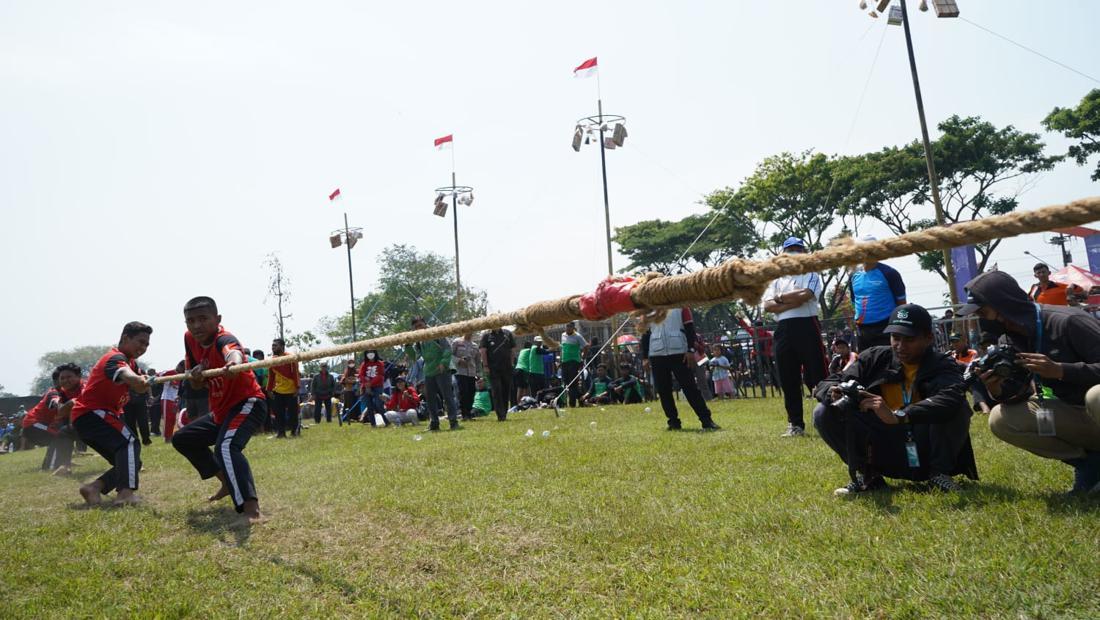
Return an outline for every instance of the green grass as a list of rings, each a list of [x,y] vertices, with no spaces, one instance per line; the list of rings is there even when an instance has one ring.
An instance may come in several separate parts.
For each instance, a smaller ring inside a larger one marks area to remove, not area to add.
[[[160,442],[144,450],[143,507],[78,510],[77,481],[39,474],[40,450],[0,457],[3,512],[0,521],[0,579],[4,617],[694,617],[1100,617],[1100,501],[1066,501],[1057,496],[1069,484],[1070,469],[995,441],[979,416],[971,427],[983,480],[954,495],[927,493],[919,486],[902,484],[881,497],[837,500],[831,491],[846,482],[846,469],[818,438],[779,439],[784,423],[779,400],[717,403],[721,433],[665,432],[663,418],[638,406],[571,410],[560,420],[547,411],[521,413],[504,425],[482,418],[463,432],[428,434],[425,427],[392,429],[313,427],[300,440],[274,441],[259,435],[247,446],[268,521],[251,530],[238,525],[231,506],[203,501],[216,485],[200,482],[184,459]],[[79,478],[97,475],[106,464],[96,455],[76,459]]]

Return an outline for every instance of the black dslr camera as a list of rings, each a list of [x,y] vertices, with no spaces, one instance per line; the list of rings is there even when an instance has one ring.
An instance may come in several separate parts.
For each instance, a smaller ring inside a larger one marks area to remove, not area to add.
[[[983,374],[992,370],[993,376],[1001,378],[1001,395],[998,400],[1008,402],[1025,398],[1032,394],[1032,373],[1017,362],[1020,351],[1014,346],[1010,344],[1002,345],[992,345],[987,348],[986,352],[976,363],[978,372]]]
[[[860,404],[864,397],[861,393],[867,389],[854,379],[850,379],[839,384],[834,388],[841,392],[842,396],[833,402],[833,406],[848,412],[857,412]]]

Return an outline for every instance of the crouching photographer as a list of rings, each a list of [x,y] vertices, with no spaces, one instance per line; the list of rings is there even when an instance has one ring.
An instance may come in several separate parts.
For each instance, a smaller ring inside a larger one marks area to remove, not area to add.
[[[884,331],[890,338],[891,345],[867,348],[849,367],[817,384],[815,395],[821,403],[814,411],[813,422],[823,439],[848,466],[851,483],[835,491],[839,497],[888,488],[885,477],[928,482],[934,488],[950,492],[959,488],[952,476],[962,474],[976,481],[977,471],[969,435],[970,412],[961,367],[949,356],[935,350],[931,315],[923,308],[913,303],[895,307]]]
[[[997,404],[991,411],[989,425],[994,435],[1006,442],[1042,457],[1061,460],[1074,468],[1075,476],[1071,494],[1094,494],[1100,492],[1100,322],[1077,308],[1036,304],[1010,275],[994,270],[978,276],[967,284],[968,300],[958,314],[979,316],[982,329],[999,337],[998,345],[986,353],[979,377]]]

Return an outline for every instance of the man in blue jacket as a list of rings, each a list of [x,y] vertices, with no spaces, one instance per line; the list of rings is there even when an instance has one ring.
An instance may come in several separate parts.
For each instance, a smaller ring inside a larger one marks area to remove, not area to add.
[[[866,261],[858,268],[849,281],[849,292],[854,306],[857,337],[857,348],[861,351],[873,346],[890,346],[890,339],[884,330],[895,307],[906,303],[906,292],[904,283],[900,273],[888,265],[874,261]],[[869,235],[862,238],[863,242],[876,241],[875,237]]]

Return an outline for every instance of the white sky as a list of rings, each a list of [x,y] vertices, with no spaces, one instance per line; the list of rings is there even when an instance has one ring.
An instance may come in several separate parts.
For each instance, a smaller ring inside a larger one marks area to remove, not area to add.
[[[598,54],[606,112],[628,116],[628,147],[608,153],[612,223],[617,226],[652,218],[677,219],[697,210],[700,194],[741,181],[763,157],[785,150],[856,154],[919,137],[902,31],[891,26],[849,141],[849,128],[885,24],[860,13],[856,0],[554,3],[482,2],[98,2],[13,0],[0,4],[0,224],[4,233],[1,383],[19,394],[26,390],[44,351],[115,341],[123,323],[140,319],[156,328],[146,361],[162,369],[182,355],[182,303],[200,293],[217,298],[227,327],[249,345],[267,350],[274,328],[262,260],[276,251],[293,279],[290,328],[301,331],[348,307],[345,253],[328,247],[327,234],[342,223],[340,210],[327,204],[326,194],[340,186],[353,224],[364,226],[367,237],[353,252],[359,292],[372,286],[378,249],[399,242],[451,256],[452,224],[431,215],[432,189],[449,182],[450,155],[433,151],[432,139],[454,132],[459,182],[475,186],[476,202],[460,214],[464,281],[486,290],[495,310],[590,289],[604,273],[605,261],[598,149],[569,149],[575,119],[595,113],[596,81],[572,79],[572,67]],[[931,124],[957,112],[1041,133],[1040,121],[1055,105],[1074,105],[1096,84],[957,20],[938,20],[911,1],[918,65]],[[960,0],[963,16],[1095,76],[1100,75],[1100,3],[1088,1]],[[1031,208],[1100,193],[1086,169],[1067,162],[1039,179],[1022,203]],[[1024,248],[1058,264],[1057,249],[1037,236],[1006,243],[996,259],[1002,268],[1028,280],[1032,262]],[[943,289],[935,276],[918,272],[913,260],[897,260],[916,302],[937,306]],[[1063,152],[1065,141],[1048,134],[1050,152]],[[1083,245],[1075,243],[1073,256],[1084,264]]]

